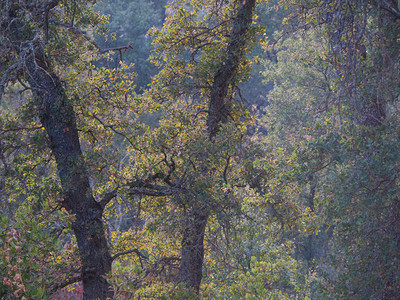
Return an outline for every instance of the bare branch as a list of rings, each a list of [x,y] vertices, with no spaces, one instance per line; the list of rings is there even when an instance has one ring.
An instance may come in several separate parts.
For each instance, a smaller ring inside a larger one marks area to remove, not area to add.
[[[137,180],[137,181],[129,183],[128,186],[130,187],[128,191],[128,194],[133,195],[143,195],[159,197],[173,195],[182,192],[182,188],[181,188],[177,186],[165,186],[153,184],[151,184],[143,180]]]
[[[137,150],[137,148],[136,144],[132,141],[128,135],[120,131],[115,129],[113,125],[109,125],[102,121],[99,117],[94,114],[92,114],[88,113],[88,115],[98,121],[104,128],[108,128],[115,133],[120,136],[126,139],[126,140],[133,148]]]
[[[131,43],[129,41],[129,44],[125,46],[115,47],[103,49],[99,48],[99,52],[102,54],[108,52],[118,51],[120,56],[120,61],[122,61],[123,60],[122,55],[124,53],[129,49],[133,49],[133,47]]]
[[[71,278],[60,284],[56,285],[51,289],[51,293],[55,293],[56,291],[66,287],[72,284],[82,281],[82,277],[79,275],[80,276],[75,276]]]
[[[225,184],[228,184],[227,175],[228,170],[230,162],[231,156],[227,156],[226,161],[225,168],[224,166],[223,176]]]
[[[143,258],[147,260],[148,258],[147,256],[143,254],[137,249],[132,249],[134,250],[130,250],[118,253],[113,256],[112,256],[111,260],[113,261],[121,256],[133,253],[137,254],[139,258]]]
[[[99,201],[99,203],[103,209],[104,209],[107,204],[114,198],[117,196],[117,192],[119,188],[115,188],[114,190],[105,194],[103,198]]]
[[[154,275],[160,274],[163,272],[166,266],[170,266],[177,262],[181,261],[181,257],[176,256],[172,256],[170,257],[163,257],[156,261],[153,265],[154,266],[145,273],[147,273],[146,276],[150,274],[156,274]],[[157,268],[162,267],[159,269]]]

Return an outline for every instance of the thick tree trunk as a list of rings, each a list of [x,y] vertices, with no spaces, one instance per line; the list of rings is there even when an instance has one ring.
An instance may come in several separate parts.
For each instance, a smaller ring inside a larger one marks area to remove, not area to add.
[[[73,107],[67,98],[59,79],[52,71],[41,50],[39,44],[34,51],[26,60],[26,64],[28,75],[28,80],[32,88],[38,107],[40,107],[39,118],[46,130],[50,141],[50,147],[55,157],[59,175],[64,194],[62,204],[70,213],[75,215],[75,220],[72,225],[80,252],[81,264],[82,264],[81,275],[84,291],[84,299],[105,299],[112,294],[110,287],[104,276],[111,271],[111,265],[112,261],[106,239],[102,221],[103,207],[93,197],[88,175],[82,157],[74,111]]]
[[[232,31],[230,40],[226,50],[227,57],[214,76],[213,85],[211,89],[207,124],[210,141],[212,141],[218,133],[220,124],[226,122],[230,111],[231,107],[226,101],[228,91],[237,70],[244,57],[247,40],[246,36],[252,21],[252,15],[256,0],[248,0],[241,2],[238,13],[232,25]],[[210,214],[210,210],[207,206],[199,207],[193,206],[188,214],[182,242],[182,257],[180,269],[180,280],[185,283],[187,287],[192,288],[197,292],[199,292],[202,276],[202,270],[204,255],[204,236],[208,218]],[[203,171],[207,174],[207,169]]]
[[[188,214],[183,235],[182,246],[182,255],[180,269],[180,281],[185,283],[188,288],[193,288],[198,294],[202,278],[202,270],[204,255],[204,236],[208,218],[209,216],[209,210],[199,208],[197,209],[192,209]]]

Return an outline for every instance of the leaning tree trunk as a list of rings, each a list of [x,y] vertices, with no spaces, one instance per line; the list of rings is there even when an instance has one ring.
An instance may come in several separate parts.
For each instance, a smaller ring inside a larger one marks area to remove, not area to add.
[[[226,50],[227,56],[225,60],[215,74],[211,91],[207,123],[209,138],[212,141],[218,133],[220,124],[226,122],[231,106],[226,101],[228,90],[234,78],[236,72],[245,55],[245,48],[247,41],[246,37],[250,26],[252,22],[252,15],[256,0],[245,0],[240,6],[236,17],[232,25],[232,30],[229,43]],[[188,213],[184,230],[182,244],[182,256],[180,268],[180,281],[186,284],[187,288],[192,288],[198,293],[200,288],[204,255],[204,236],[208,218],[210,214],[210,208],[203,206],[193,206]]]
[[[83,283],[84,299],[105,299],[113,294],[104,276],[111,271],[112,260],[106,239],[102,220],[103,206],[94,199],[89,182],[89,177],[83,161],[76,122],[73,107],[69,101],[58,77],[54,74],[41,49],[39,44],[26,60],[27,77],[37,102],[40,108],[39,117],[49,137],[51,149],[55,158],[64,196],[62,206],[76,217],[72,225],[80,253],[81,265],[81,279]]]

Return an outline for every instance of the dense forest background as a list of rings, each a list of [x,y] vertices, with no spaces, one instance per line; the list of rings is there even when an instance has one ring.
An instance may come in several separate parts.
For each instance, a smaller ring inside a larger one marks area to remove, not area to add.
[[[28,1],[2,0],[0,7],[0,299],[400,299],[400,4],[394,0],[148,0],[32,0]]]

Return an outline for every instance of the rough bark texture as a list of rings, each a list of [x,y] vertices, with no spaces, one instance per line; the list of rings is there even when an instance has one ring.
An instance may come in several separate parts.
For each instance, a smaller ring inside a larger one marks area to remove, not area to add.
[[[84,290],[84,299],[105,299],[112,294],[110,287],[104,276],[111,271],[111,258],[105,235],[102,221],[103,207],[94,199],[89,183],[89,178],[83,162],[73,107],[67,98],[59,78],[54,74],[40,49],[38,44],[34,51],[26,59],[26,65],[27,77],[38,105],[41,109],[39,115],[40,120],[45,128],[50,141],[50,147],[55,157],[59,175],[64,193],[64,198],[62,204],[70,213],[75,215],[73,227],[80,253],[82,267],[81,274]]]
[[[245,48],[247,41],[246,36],[252,21],[252,15],[256,0],[246,0],[240,5],[237,16],[233,22],[231,37],[226,51],[227,55],[225,60],[215,74],[211,90],[207,125],[210,140],[213,140],[219,130],[220,123],[225,123],[230,112],[230,105],[226,102],[229,86],[233,83],[235,75],[239,65],[242,61],[245,53]],[[202,278],[202,268],[204,256],[204,236],[208,218],[210,214],[210,208],[203,206],[200,207],[192,207],[188,214],[185,226],[182,243],[182,257],[180,269],[180,280],[185,283],[187,287],[192,288],[198,293]]]
[[[111,271],[111,265],[112,261],[106,239],[102,221],[104,203],[100,204],[94,198],[89,183],[89,177],[83,161],[73,106],[69,101],[58,76],[53,72],[53,68],[45,54],[45,42],[41,28],[33,26],[29,16],[35,16],[35,22],[44,21],[44,35],[47,36],[48,17],[49,11],[57,6],[61,2],[57,0],[37,1],[20,1],[10,0],[1,5],[1,17],[0,24],[3,44],[2,61],[7,67],[11,61],[15,64],[4,71],[0,68],[3,74],[0,86],[3,89],[7,82],[19,79],[28,81],[35,100],[39,118],[45,129],[49,138],[51,149],[55,158],[64,196],[62,204],[71,214],[75,215],[75,219],[72,225],[80,252],[81,264],[81,278],[83,282],[84,294],[84,299],[105,299],[112,294],[110,287],[104,276]],[[12,54],[4,54],[8,52]]]
[[[199,290],[202,278],[202,268],[204,256],[204,236],[208,218],[209,216],[209,210],[206,208],[200,208],[196,209],[192,209],[187,217],[182,243],[182,256],[180,268],[180,280],[185,283],[187,287],[193,288],[197,293]]]
[[[244,0],[239,9],[238,14],[233,23],[231,37],[230,41],[227,48],[227,56],[224,62],[215,74],[211,91],[207,124],[210,139],[214,138],[218,132],[220,123],[225,123],[230,112],[230,104],[225,102],[229,86],[231,85],[239,65],[243,59],[245,52],[245,47],[247,43],[246,35],[252,22],[252,16],[256,0]]]

